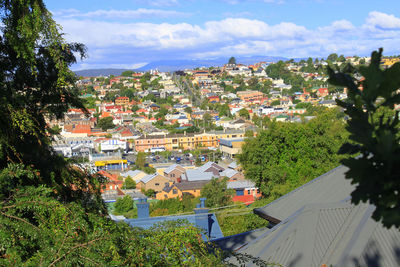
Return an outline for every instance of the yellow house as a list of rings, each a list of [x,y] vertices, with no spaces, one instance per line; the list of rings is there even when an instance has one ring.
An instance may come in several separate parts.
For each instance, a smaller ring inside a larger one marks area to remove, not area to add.
[[[144,177],[137,183],[137,187],[138,189],[147,190],[151,189],[155,191],[156,192],[161,192],[165,187],[169,185],[170,180],[167,178],[157,173],[153,173],[155,174],[150,174]]]
[[[201,195],[201,191],[205,184],[206,184],[210,181],[198,181],[194,182],[187,182],[175,183],[169,182],[169,186],[165,187],[162,191],[156,194],[156,199],[161,200],[178,197],[181,198],[185,194],[190,194],[194,196],[194,197],[198,197]]]

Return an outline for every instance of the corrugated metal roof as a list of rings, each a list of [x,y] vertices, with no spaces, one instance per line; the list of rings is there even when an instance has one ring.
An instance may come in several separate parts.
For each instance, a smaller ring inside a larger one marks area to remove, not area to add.
[[[375,207],[367,203],[363,203],[356,205],[351,204],[349,197],[353,186],[349,185],[349,181],[344,178],[345,167],[339,167],[264,207],[260,210],[270,216],[275,216],[283,221],[268,230],[260,231],[258,236],[254,239],[249,238],[240,240],[228,237],[224,238],[228,243],[238,241],[229,247],[238,248],[240,253],[246,253],[266,261],[278,263],[284,266],[314,266],[319,267],[324,264],[331,266],[400,266],[400,230],[395,228],[387,229],[379,222],[374,221],[371,217]],[[286,216],[288,210],[293,211],[291,215]],[[330,200],[334,202],[326,203]]]
[[[168,174],[175,169],[178,165],[179,164],[175,164],[171,165],[163,171],[165,172],[163,173],[167,173]]]
[[[154,173],[154,174],[150,174],[144,177],[139,181],[145,183],[146,183],[150,181],[154,178],[160,174]]]
[[[212,172],[205,172],[194,169],[189,169],[187,170],[186,171],[186,175],[187,181],[210,181],[214,176]]]
[[[344,173],[349,169],[343,166],[339,166],[291,192],[261,208],[257,209],[257,212],[270,216],[277,219],[282,220],[289,216],[302,206],[313,203],[328,203],[340,201],[348,198],[355,187],[351,184],[350,180],[345,179]]]
[[[226,169],[220,173],[220,176],[225,176],[229,178],[230,178],[237,174],[238,172],[236,170],[232,169]]]
[[[241,181],[231,181],[227,183],[227,188],[230,189],[234,189],[255,188],[255,183],[251,181],[245,180]]]

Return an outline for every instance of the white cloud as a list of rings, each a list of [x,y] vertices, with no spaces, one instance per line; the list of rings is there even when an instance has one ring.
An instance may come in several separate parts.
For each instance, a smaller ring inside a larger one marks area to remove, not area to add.
[[[67,35],[68,40],[85,43],[89,49],[89,61],[93,63],[107,59],[111,65],[121,59],[121,64],[133,64],[137,62],[147,62],[159,59],[173,58],[177,59],[204,58],[237,55],[270,55],[292,57],[306,57],[311,56],[324,57],[333,52],[348,55],[368,55],[371,51],[383,46],[387,53],[399,53],[400,33],[400,19],[392,15],[376,12],[370,12],[363,25],[357,26],[346,20],[334,21],[329,25],[315,29],[308,29],[303,26],[288,22],[270,25],[263,21],[240,18],[231,18],[215,21],[209,21],[201,25],[182,23],[173,24],[169,23],[128,23],[97,21],[92,19],[64,18],[58,21],[63,27]],[[68,13],[75,13],[73,9]]]
[[[391,15],[375,11],[369,13],[369,15],[366,20],[366,25],[370,27],[370,28],[373,27],[378,29],[385,30],[395,29],[400,30],[400,18],[398,18],[393,15]]]

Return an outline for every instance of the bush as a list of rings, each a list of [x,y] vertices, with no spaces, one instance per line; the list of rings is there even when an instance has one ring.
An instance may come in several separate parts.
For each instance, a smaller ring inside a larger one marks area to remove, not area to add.
[[[134,208],[134,206],[133,208],[134,203],[132,199],[129,195],[127,195],[122,198],[117,199],[117,200],[114,206],[115,210],[116,213],[121,214],[129,211]]]
[[[125,179],[123,187],[125,189],[135,189],[136,187],[136,182],[129,176]]]

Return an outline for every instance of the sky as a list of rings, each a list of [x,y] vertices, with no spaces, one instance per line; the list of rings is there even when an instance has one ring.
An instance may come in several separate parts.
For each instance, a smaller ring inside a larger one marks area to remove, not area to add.
[[[151,62],[160,60],[228,58],[232,56],[278,56],[290,58],[319,57],[325,58],[332,53],[342,54],[346,56],[368,56],[374,50],[384,47],[384,55],[400,55],[400,0],[212,0],[70,0],[66,1],[54,0],[44,0],[47,7],[52,13],[55,20],[61,26],[67,41],[86,44],[88,51],[88,57],[71,68],[75,70],[94,68],[137,68]]]

